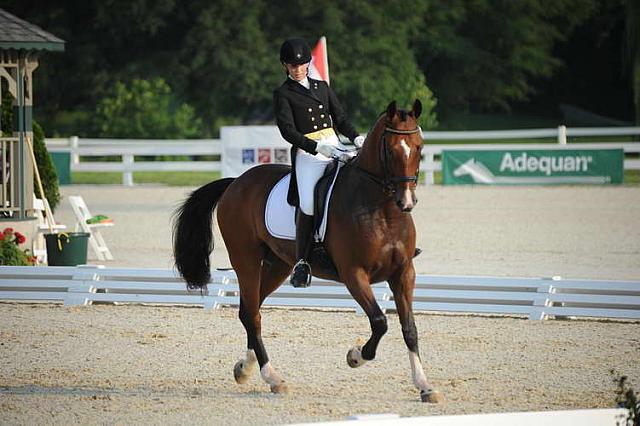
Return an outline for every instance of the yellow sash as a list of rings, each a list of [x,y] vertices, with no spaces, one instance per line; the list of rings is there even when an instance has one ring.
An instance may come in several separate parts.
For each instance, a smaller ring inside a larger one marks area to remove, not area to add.
[[[304,136],[315,141],[317,141],[323,139],[331,138],[332,137],[337,136],[333,128],[326,128],[317,131],[305,134]]]

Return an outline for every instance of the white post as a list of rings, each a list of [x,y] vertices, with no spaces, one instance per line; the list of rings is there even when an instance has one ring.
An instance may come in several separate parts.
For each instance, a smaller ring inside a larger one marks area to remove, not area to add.
[[[558,126],[558,144],[562,145],[566,145],[567,143],[567,129],[565,125],[562,125]]]
[[[123,185],[128,186],[133,186],[133,174],[134,154],[123,154],[122,158],[123,162]]]
[[[435,167],[434,154],[431,152],[426,152],[424,155],[424,168],[425,176],[424,185],[433,185],[435,180],[434,177],[434,171]]]
[[[79,146],[79,138],[76,136],[71,136],[69,139],[70,150],[71,154],[71,165],[74,166],[79,164],[79,154],[77,154],[77,150]]]

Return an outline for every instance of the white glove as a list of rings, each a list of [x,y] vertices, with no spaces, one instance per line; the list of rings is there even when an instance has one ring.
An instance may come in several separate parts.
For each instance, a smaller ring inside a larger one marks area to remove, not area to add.
[[[334,157],[337,151],[337,149],[335,146],[321,140],[317,142],[316,151],[317,152],[329,158],[330,158]]]
[[[363,146],[365,139],[365,137],[361,135],[359,135],[353,140],[353,144],[357,147],[355,148],[360,148]]]

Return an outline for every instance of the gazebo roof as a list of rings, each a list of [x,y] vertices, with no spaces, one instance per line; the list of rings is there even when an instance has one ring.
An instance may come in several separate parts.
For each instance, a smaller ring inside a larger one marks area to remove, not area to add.
[[[64,51],[64,47],[65,41],[59,38],[35,25],[25,21],[9,13],[0,8],[0,49],[35,50]]]

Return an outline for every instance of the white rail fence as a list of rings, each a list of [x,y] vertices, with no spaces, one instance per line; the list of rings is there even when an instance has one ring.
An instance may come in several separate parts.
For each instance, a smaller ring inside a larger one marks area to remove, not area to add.
[[[640,320],[640,281],[586,280],[568,280],[557,278],[525,278],[421,275],[417,277],[413,307],[416,312],[449,312],[518,315],[534,320],[563,317],[586,317]],[[234,271],[213,271],[212,278],[206,291],[187,291],[183,281],[173,270],[104,268],[97,266],[73,267],[0,267],[0,300],[57,302],[66,305],[88,305],[94,303],[130,303],[184,305],[194,305],[212,309],[222,306],[239,306],[239,288]],[[325,280],[314,279],[311,288],[297,289],[285,284],[265,300],[265,306],[346,309],[362,312],[343,284]],[[386,282],[373,285],[376,300],[384,311],[395,311],[393,295]]]
[[[95,139],[79,138],[74,136],[69,138],[47,139],[46,143],[50,152],[69,152],[71,156],[71,171],[100,172],[121,172],[123,177],[123,185],[133,185],[133,172],[140,171],[221,171],[221,161],[154,161],[136,160],[136,157],[165,155],[170,156],[220,156],[222,152],[222,141],[218,139],[184,140],[147,140]],[[426,143],[422,151],[423,159],[420,168],[425,174],[425,184],[432,184],[434,180],[434,172],[441,170],[440,156],[443,150],[546,149],[596,149],[600,148],[623,149],[626,155],[637,155],[640,151],[640,141],[622,143],[612,142],[578,143],[567,143],[569,137],[596,136],[608,137],[615,136],[640,136],[640,127],[584,128],[568,128],[560,126],[555,129],[506,130],[494,131],[427,131],[423,133]],[[455,141],[468,140],[483,141],[521,139],[544,139],[552,139],[555,143],[495,144],[480,143],[464,144],[433,144],[433,141]],[[120,156],[122,161],[114,162],[106,162],[82,161],[82,157],[97,157],[99,156]],[[640,159],[630,158],[624,161],[624,170],[640,170]]]
[[[146,171],[204,171],[208,172],[221,170],[221,164],[220,160],[210,161],[160,161],[136,160],[136,157],[151,156],[187,156],[191,157],[208,156],[220,156],[222,149],[221,141],[217,139],[183,140],[153,140],[95,139],[73,137],[61,139],[46,139],[48,152],[69,152],[71,156],[70,166],[71,172],[121,172],[123,185],[130,186],[134,185],[133,172]],[[81,161],[83,157],[103,157],[106,156],[120,156],[122,161]]]
[[[593,409],[550,411],[471,414],[457,415],[436,415],[413,417],[401,417],[396,414],[381,414],[348,416],[348,420],[293,424],[289,426],[397,426],[511,426],[515,425],[522,426],[564,426],[569,425],[592,426],[618,426],[627,424],[627,420],[631,415],[629,410],[621,408],[610,408],[608,409]]]

